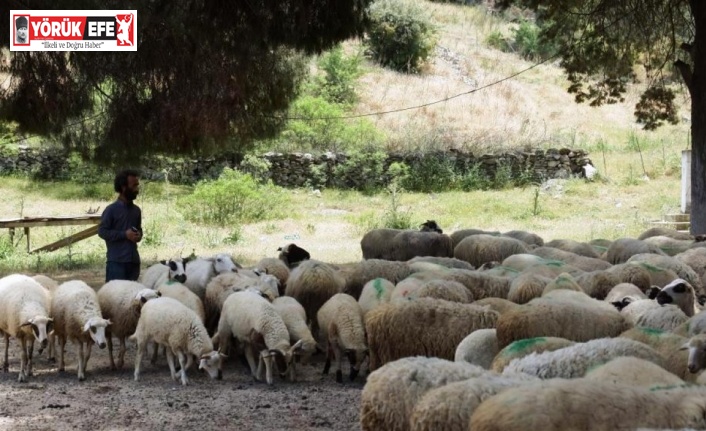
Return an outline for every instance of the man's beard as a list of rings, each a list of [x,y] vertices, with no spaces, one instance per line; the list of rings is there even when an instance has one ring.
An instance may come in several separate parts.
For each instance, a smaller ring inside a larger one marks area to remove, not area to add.
[[[128,190],[125,190],[124,195],[126,199],[130,202],[134,201],[136,198],[138,194],[139,193]]]

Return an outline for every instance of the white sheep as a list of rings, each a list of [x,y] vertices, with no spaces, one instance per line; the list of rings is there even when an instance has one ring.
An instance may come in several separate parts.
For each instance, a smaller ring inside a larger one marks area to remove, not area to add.
[[[640,386],[648,388],[658,386],[671,386],[682,385],[685,383],[682,379],[658,365],[646,360],[630,356],[622,356],[613,359],[599,366],[588,371],[585,377],[586,379],[635,386]]]
[[[631,283],[619,283],[610,290],[606,296],[605,301],[614,305],[619,310],[621,310],[631,302],[641,299],[647,299],[647,296],[638,287]]]
[[[47,335],[52,329],[53,322],[49,315],[50,304],[48,291],[32,278],[18,274],[13,274],[0,279],[0,334],[4,334],[5,349],[3,369],[6,373],[9,368],[8,356],[9,338],[13,337],[19,339],[21,346],[21,364],[18,378],[18,382],[26,382],[28,376],[32,376],[32,361],[34,341],[38,341],[42,347],[46,347],[48,343]]]
[[[293,347],[289,343],[290,337],[285,324],[272,304],[257,293],[250,290],[235,292],[225,300],[218,326],[218,333],[213,337],[218,340],[221,351],[227,351],[230,339],[233,335],[242,345],[254,379],[261,380],[262,366],[264,362],[266,370],[266,380],[268,384],[273,384],[273,369],[276,365],[279,371],[289,375],[290,381],[294,379],[293,369],[290,370],[295,355],[301,352],[303,342],[299,340]],[[256,367],[255,356],[257,350],[259,360]]]
[[[286,326],[290,336],[290,342],[295,343],[301,340],[301,352],[302,356],[307,357],[315,352],[317,344],[309,328],[306,323],[306,313],[302,305],[297,302],[294,298],[286,296],[274,298],[272,304],[282,319]]]
[[[543,381],[508,389],[484,401],[473,413],[468,430],[477,431],[517,431],[610,430],[633,430],[641,428],[666,429],[706,429],[706,392],[700,387],[681,387],[658,390],[585,379]]]
[[[147,288],[156,290],[161,285],[168,281],[176,281],[183,284],[187,278],[185,268],[188,262],[188,259],[174,258],[176,259],[162,260],[155,264],[147,268],[141,277],[140,282]]]
[[[183,283],[201,299],[204,299],[207,284],[212,278],[220,274],[237,271],[239,267],[228,254],[222,254],[224,253],[205,258],[198,258],[189,262],[186,268],[186,281]]]
[[[126,351],[125,339],[135,332],[140,314],[140,309],[147,301],[158,297],[159,293],[151,289],[147,289],[141,283],[125,280],[113,280],[102,286],[97,293],[102,316],[113,323],[107,328],[106,333],[111,369],[115,370],[121,368],[124,364],[124,358]],[[113,348],[112,339],[113,335],[119,339],[120,345],[117,366],[113,358]]]
[[[563,338],[555,337],[537,337],[518,340],[510,344],[498,352],[493,360],[490,368],[497,373],[501,373],[509,363],[516,359],[524,357],[532,353],[539,353],[547,351],[553,351],[577,344],[574,342]]]
[[[493,360],[499,351],[498,343],[496,333],[496,329],[479,329],[471,333],[460,342],[456,349],[454,359],[456,362],[465,361],[482,367],[486,369],[490,369]]]
[[[662,288],[656,296],[656,300],[660,305],[669,304],[673,304],[680,308],[689,318],[702,310],[701,309],[697,301],[695,291],[691,284],[685,280],[678,278]]]
[[[584,343],[580,343],[554,351],[539,353],[533,353],[522,358],[511,361],[508,366],[504,369],[503,373],[513,373],[522,372],[545,379],[554,378],[572,378],[583,377],[588,370],[609,360],[621,356],[632,356],[647,360],[663,367],[665,363],[664,358],[656,351],[645,344],[630,339],[617,337],[618,338],[605,338],[592,340]]]
[[[182,283],[174,281],[168,281],[158,286],[154,289],[163,297],[169,297],[177,300],[195,312],[202,322],[205,322],[205,316],[203,303],[199,297],[184,285]]]
[[[73,280],[61,284],[52,296],[52,314],[54,321],[54,335],[59,339],[60,355],[59,371],[63,372],[65,368],[65,347],[67,338],[78,344],[78,377],[79,381],[85,380],[85,372],[91,353],[91,349],[93,342],[102,350],[106,345],[106,328],[111,324],[110,320],[102,318],[101,310],[96,292],[84,282],[79,280]]]
[[[315,260],[306,260],[300,264],[291,272],[285,292],[287,296],[292,296],[303,306],[306,312],[308,321],[311,322],[312,333],[316,334],[318,330],[316,315],[320,307],[334,295],[341,292],[345,285],[345,279],[331,265]]]
[[[443,386],[450,383],[486,375],[490,373],[480,367],[464,362],[453,362],[437,358],[417,357],[407,357],[388,363],[371,373],[368,377],[361,395],[360,410],[360,423],[362,431],[408,431],[410,417],[417,402],[429,391]]]
[[[376,278],[371,280],[365,284],[358,300],[364,315],[371,310],[383,303],[389,302],[391,294],[395,288],[395,285],[390,281],[383,278]]]
[[[182,385],[188,385],[188,379],[186,373],[192,364],[194,355],[200,359],[199,369],[205,369],[211,378],[221,378],[221,354],[213,349],[213,344],[200,318],[192,310],[175,299],[162,297],[151,300],[143,305],[135,333],[129,338],[137,342],[134,377],[135,381],[139,380],[141,361],[148,342],[152,341],[167,348],[167,358],[172,377],[176,380],[181,379]],[[178,358],[180,366],[180,372],[176,374],[174,362],[174,354]]]
[[[327,344],[327,357],[324,369],[324,374],[328,373],[331,363],[332,355],[335,359],[337,364],[336,375],[336,381],[342,383],[342,360],[344,352],[350,361],[350,372],[349,377],[352,382],[357,375],[366,356],[367,349],[362,310],[356,299],[347,294],[339,293],[330,298],[318,311],[317,318],[320,334],[319,339]]]
[[[240,269],[236,272],[226,272],[218,275],[209,281],[203,302],[206,317],[205,324],[208,331],[212,334],[216,332],[223,305],[228,296],[235,292],[243,291],[249,288],[255,289],[271,301],[278,296],[277,288],[261,280],[259,275],[253,271]]]
[[[281,260],[277,258],[262,258],[254,267],[268,274],[273,275],[279,280],[279,291],[280,295],[284,294],[284,290],[286,286],[290,272],[288,266]]]

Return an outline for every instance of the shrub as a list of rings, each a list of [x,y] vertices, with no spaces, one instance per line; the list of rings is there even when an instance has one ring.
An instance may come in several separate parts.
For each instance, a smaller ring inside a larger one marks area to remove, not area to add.
[[[482,167],[482,163],[474,163],[460,179],[460,183],[462,190],[466,191],[481,190],[486,190],[490,189],[490,180]]]
[[[366,192],[373,192],[380,189],[384,183],[384,163],[387,157],[384,152],[376,151],[353,151],[348,153],[345,161],[334,168],[334,181],[337,187],[342,188],[354,188]]]
[[[409,211],[405,211],[401,210],[400,196],[402,191],[395,181],[387,187],[387,191],[390,197],[390,204],[383,217],[382,227],[393,229],[412,229],[412,217]]]
[[[361,60],[360,55],[348,56],[345,55],[340,45],[338,45],[319,59],[318,66],[325,74],[316,78],[316,93],[321,96],[329,102],[343,104],[351,104],[357,101],[357,95],[355,89],[355,81],[362,73],[360,68]]]
[[[260,183],[266,183],[270,176],[271,163],[267,160],[250,154],[244,156],[239,168],[241,171],[250,175]]]
[[[195,186],[193,193],[179,199],[178,204],[183,210],[185,219],[198,223],[223,225],[228,224],[237,224],[241,222],[254,222],[276,218],[287,213],[284,207],[288,199],[283,189],[275,186],[270,182],[263,184],[258,183],[251,175],[226,167],[218,179],[201,181]]]
[[[412,163],[412,170],[415,174],[406,177],[402,184],[405,189],[411,191],[415,191],[428,193],[433,192],[439,192],[453,189],[457,187],[458,180],[453,161],[437,154],[427,154]]]
[[[420,4],[411,0],[377,0],[369,7],[370,25],[366,42],[370,56],[382,65],[401,72],[416,73],[432,52],[436,43],[436,29],[431,20],[430,16]]]

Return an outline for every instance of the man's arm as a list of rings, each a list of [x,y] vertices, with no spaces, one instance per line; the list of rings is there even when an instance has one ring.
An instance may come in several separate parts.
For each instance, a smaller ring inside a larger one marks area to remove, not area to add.
[[[113,224],[112,207],[107,207],[102,214],[98,233],[99,237],[109,242],[125,240],[127,238],[125,232],[121,230],[113,230]]]

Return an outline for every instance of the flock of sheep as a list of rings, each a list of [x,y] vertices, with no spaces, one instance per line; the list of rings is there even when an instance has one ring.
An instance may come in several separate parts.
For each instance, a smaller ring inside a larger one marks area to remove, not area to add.
[[[312,259],[308,252],[292,243],[282,247],[278,258],[264,258],[251,268],[242,268],[227,254],[191,259],[168,259],[146,269],[140,282],[118,280],[107,283],[96,291],[78,279],[59,284],[44,276],[11,275],[0,279],[0,331],[5,337],[4,371],[8,370],[9,336],[20,340],[22,357],[18,379],[22,382],[31,376],[34,341],[54,359],[57,338],[60,354],[59,370],[63,370],[66,339],[72,339],[78,348],[78,378],[83,381],[92,346],[108,347],[111,369],[123,368],[127,338],[137,344],[133,378],[139,379],[142,359],[151,347],[151,362],[165,353],[172,378],[188,385],[187,372],[195,362],[213,378],[221,378],[225,358],[244,355],[254,378],[272,385],[278,377],[296,381],[296,366],[319,350],[325,355],[325,375],[334,361],[336,381],[342,382],[345,368],[351,381],[367,370],[361,402],[360,424],[363,430],[562,430],[571,429],[706,428],[706,357],[706,313],[701,311],[706,298],[706,243],[673,229],[651,228],[637,238],[583,242],[564,240],[545,241],[538,235],[525,231],[494,232],[468,228],[446,235],[433,220],[414,230],[375,229],[360,240],[364,260],[350,264],[334,264]],[[120,341],[116,364],[113,353],[113,337]]]

